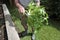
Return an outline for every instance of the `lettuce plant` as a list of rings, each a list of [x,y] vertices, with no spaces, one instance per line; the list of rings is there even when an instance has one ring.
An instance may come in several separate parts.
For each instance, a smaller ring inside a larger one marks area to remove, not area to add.
[[[47,24],[48,26],[48,15],[45,10],[45,7],[43,6],[37,7],[34,2],[31,2],[28,6],[26,11],[29,13],[27,13],[28,19],[28,25],[35,28],[36,31],[38,27],[39,29],[43,24]]]

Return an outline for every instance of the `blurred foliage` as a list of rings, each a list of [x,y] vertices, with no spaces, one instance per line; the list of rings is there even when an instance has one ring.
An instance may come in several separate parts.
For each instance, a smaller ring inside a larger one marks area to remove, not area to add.
[[[46,8],[46,10],[49,15],[50,16],[54,16],[60,18],[60,0],[39,0],[41,1],[41,5],[44,5]],[[10,6],[9,1],[5,0],[4,3],[5,3],[9,6]]]
[[[41,5],[42,5],[46,6],[47,14],[48,12],[49,16],[51,15],[53,17],[58,18],[56,17],[60,18],[60,0],[41,0]]]
[[[43,6],[37,7],[34,2],[31,2],[27,8],[27,12],[28,20],[28,25],[35,28],[35,31],[38,27],[39,29],[43,24],[47,24],[48,26],[48,15],[45,10],[45,7]]]

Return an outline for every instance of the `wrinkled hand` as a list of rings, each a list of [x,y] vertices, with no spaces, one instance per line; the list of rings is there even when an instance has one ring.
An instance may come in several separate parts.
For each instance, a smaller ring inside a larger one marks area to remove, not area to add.
[[[25,13],[25,8],[22,6],[20,6],[18,10],[19,10],[20,13]]]

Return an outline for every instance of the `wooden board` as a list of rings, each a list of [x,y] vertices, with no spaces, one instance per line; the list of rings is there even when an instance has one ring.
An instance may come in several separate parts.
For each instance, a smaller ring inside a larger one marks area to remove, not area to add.
[[[20,40],[20,39],[16,30],[15,29],[14,25],[12,21],[11,16],[6,5],[5,4],[1,5],[3,6],[3,8],[5,19],[6,26],[7,32],[8,40]]]

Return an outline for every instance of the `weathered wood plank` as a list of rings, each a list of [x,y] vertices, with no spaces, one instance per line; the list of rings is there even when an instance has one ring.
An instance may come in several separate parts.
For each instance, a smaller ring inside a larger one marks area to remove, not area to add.
[[[16,30],[15,29],[14,25],[12,21],[11,16],[6,5],[5,4],[1,5],[3,6],[3,8],[5,19],[6,26],[8,38],[8,40],[20,40],[20,39]]]

